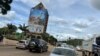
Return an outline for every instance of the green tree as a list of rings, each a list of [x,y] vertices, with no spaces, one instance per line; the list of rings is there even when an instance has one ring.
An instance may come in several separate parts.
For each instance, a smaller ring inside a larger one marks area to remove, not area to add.
[[[0,28],[0,33],[2,34],[6,34],[4,35],[8,34],[12,34],[16,32],[17,28],[15,25],[11,24],[7,24],[7,27]]]
[[[81,46],[82,44],[83,39],[70,39],[66,41],[67,44],[72,45],[75,47],[77,46]]]
[[[6,35],[8,32],[8,28],[6,27],[2,27],[4,28],[0,28],[0,34]]]
[[[11,39],[15,39],[16,36],[15,35],[17,28],[15,25],[11,24],[7,24],[7,26],[2,28],[0,28],[0,34],[3,34],[6,38]]]
[[[8,32],[8,34],[12,34],[16,32],[17,28],[15,25],[11,24],[7,24]]]
[[[42,36],[45,41],[49,42],[48,39],[49,41],[48,37],[49,39],[49,34],[47,33],[43,33]]]
[[[44,40],[53,45],[55,45],[57,41],[57,39],[53,36],[48,33],[43,33],[42,36]]]
[[[7,27],[3,29],[5,29],[4,33],[5,31],[5,37],[8,39],[16,40],[16,38],[15,34],[17,29],[16,25],[11,24],[7,24]]]
[[[5,15],[6,13],[7,15],[7,11],[11,10],[11,8],[10,4],[11,4],[13,0],[0,0],[0,3],[1,13]]]
[[[52,45],[56,45],[57,39],[53,36],[52,35],[48,38],[51,40],[49,40]]]

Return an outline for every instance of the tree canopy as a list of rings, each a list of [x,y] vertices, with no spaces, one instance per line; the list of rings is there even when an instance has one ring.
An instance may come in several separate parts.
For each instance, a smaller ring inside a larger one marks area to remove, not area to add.
[[[11,10],[11,8],[10,4],[11,4],[13,0],[0,0],[0,3],[1,13],[5,15],[6,13],[7,15],[7,11]]]
[[[11,24],[7,24],[7,27],[9,32],[7,33],[11,33],[12,35],[12,33],[16,32],[17,28],[15,25]]]
[[[70,39],[66,41],[67,44],[72,45],[75,47],[77,46],[81,46],[82,44],[83,39]]]

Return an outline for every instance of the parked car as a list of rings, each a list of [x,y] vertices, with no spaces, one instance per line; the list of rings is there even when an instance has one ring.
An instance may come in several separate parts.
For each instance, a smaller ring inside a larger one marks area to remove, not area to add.
[[[55,47],[51,53],[50,56],[77,56],[77,55],[74,49],[63,47]]]
[[[31,39],[28,47],[30,52],[34,51],[42,53],[40,52],[44,52],[48,51],[48,48],[47,43],[43,40],[44,41],[40,41],[39,39],[32,38],[34,39]],[[42,44],[43,45],[40,44],[41,42]]]
[[[21,40],[16,44],[16,48],[25,49],[29,48],[28,47],[28,43],[27,40]]]

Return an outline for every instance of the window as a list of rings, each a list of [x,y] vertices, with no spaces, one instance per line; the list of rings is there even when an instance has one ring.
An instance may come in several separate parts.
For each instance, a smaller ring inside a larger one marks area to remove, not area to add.
[[[26,43],[23,41],[19,41],[19,43]]]

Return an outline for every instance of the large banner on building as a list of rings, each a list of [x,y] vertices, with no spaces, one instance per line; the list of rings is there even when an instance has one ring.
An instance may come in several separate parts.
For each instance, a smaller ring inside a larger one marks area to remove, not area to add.
[[[48,21],[48,13],[47,8],[46,10],[42,3],[41,3],[39,4],[33,8],[31,9],[30,14],[28,25],[29,27],[28,28],[30,32],[35,33],[42,33],[46,32],[47,25]]]

